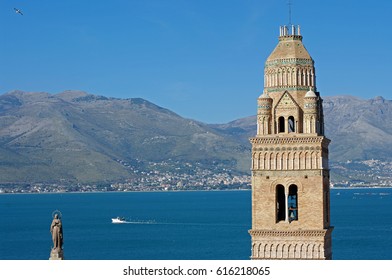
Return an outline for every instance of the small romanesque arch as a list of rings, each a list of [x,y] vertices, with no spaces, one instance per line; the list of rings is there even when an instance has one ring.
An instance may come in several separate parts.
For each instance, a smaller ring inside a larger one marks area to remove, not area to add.
[[[311,156],[311,169],[315,169],[319,168],[317,166],[317,158],[316,154],[318,154],[314,151],[312,151],[310,158]]]
[[[285,118],[282,116],[278,118],[278,133],[284,133],[285,131]]]
[[[319,259],[323,259],[324,255],[324,249],[321,243],[320,245],[319,243],[318,248],[318,257]]]
[[[275,259],[276,257],[276,245],[274,244],[272,244],[270,248],[270,258],[271,258]]]
[[[319,153],[317,152],[313,152],[312,157],[313,157],[314,167],[315,169],[319,169],[320,168],[319,165]]]
[[[285,151],[282,155],[282,170],[288,170],[288,156],[286,152]]]
[[[252,168],[255,169],[256,161],[255,163],[256,159],[256,152],[254,152],[252,157],[253,161],[252,164]]]
[[[276,222],[285,221],[286,217],[286,205],[285,190],[284,186],[279,184],[276,188]]]
[[[270,152],[269,163],[269,170],[274,170],[276,165],[275,162],[275,156],[273,152],[271,154]]]
[[[259,254],[257,250],[256,249],[256,245],[258,244],[254,243],[252,245],[252,256],[257,257],[259,256]]]
[[[261,166],[262,154],[261,152],[258,153],[257,164],[257,169],[260,169]]]
[[[271,258],[271,250],[272,244],[267,244],[265,250],[265,258]]]
[[[297,169],[299,169],[300,171],[302,164],[302,150],[301,152],[297,152]]]
[[[268,246],[266,243],[260,251],[260,252],[259,256],[262,258],[265,258],[266,256],[266,254]],[[260,247],[260,249],[262,245],[261,243]]]
[[[280,153],[277,153],[275,159],[276,164],[276,168],[274,169],[278,170],[282,170],[282,157]]]
[[[276,246],[276,254],[275,254],[277,259],[281,259],[282,257],[282,252],[283,248],[281,248],[285,245],[279,244]]]
[[[293,155],[293,170],[295,170],[299,169],[299,159],[298,152],[294,152]]]
[[[294,259],[295,257],[295,245],[291,244],[289,244],[288,247],[288,258],[290,259]]]
[[[288,153],[287,161],[288,161],[287,165],[287,169],[289,170],[293,170],[294,168],[294,162],[293,153],[291,152]]]
[[[299,154],[299,168],[300,170],[305,169],[305,165],[306,161],[305,159],[305,155],[303,151],[302,150]]]
[[[308,244],[306,247],[305,258],[308,259],[312,258],[312,248],[311,244]]]
[[[313,168],[311,166],[311,157],[309,152],[305,152],[305,157],[304,155],[305,161],[304,169],[309,169]]]
[[[301,254],[302,244],[296,244],[295,247],[295,253],[294,257],[295,259],[299,259],[301,258]]]
[[[293,184],[289,186],[288,201],[288,210],[289,222],[296,221],[298,220],[298,186]]]
[[[312,257],[315,259],[319,259],[319,254],[318,247],[315,243],[313,246],[312,255]]]
[[[303,243],[301,250],[301,259],[307,259],[307,249],[308,245],[304,244]]]

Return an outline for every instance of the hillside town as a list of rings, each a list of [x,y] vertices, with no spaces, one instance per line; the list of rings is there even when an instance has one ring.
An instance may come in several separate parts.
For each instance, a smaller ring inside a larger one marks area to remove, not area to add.
[[[343,163],[331,163],[332,177],[331,183],[331,187],[342,187],[346,188],[367,187],[392,187],[392,161],[386,161],[371,159],[373,160],[351,161],[347,161]]]
[[[31,184],[27,183],[9,184],[4,184],[0,185],[0,193],[47,193],[80,192],[108,192],[115,191],[119,192],[136,191],[174,191],[197,190],[251,190],[251,177],[247,174],[239,174],[224,168],[217,163],[216,167],[208,169],[204,167],[199,163],[182,163],[170,160],[159,162],[151,162],[147,164],[147,168],[137,168],[138,164],[121,161],[123,165],[128,167],[133,176],[125,180],[121,180],[113,182],[89,183],[82,183],[66,182],[58,183],[44,182]],[[349,161],[342,163],[331,162],[331,188],[357,188],[392,187],[392,161],[370,160],[363,161]]]
[[[136,167],[138,164],[131,164],[127,162],[121,161],[123,165],[127,166],[133,175],[128,179],[115,182],[104,182],[91,184],[85,183],[76,183],[71,182],[57,183],[14,184],[0,185],[0,193],[47,193],[70,192],[102,192],[117,191],[121,192],[130,191],[169,191],[192,190],[243,190],[250,189],[250,176],[246,174],[239,174],[221,167],[217,162],[216,168],[210,169],[203,168],[201,164],[197,163],[182,163],[169,160],[156,163],[151,162],[147,164],[147,168],[140,169]]]

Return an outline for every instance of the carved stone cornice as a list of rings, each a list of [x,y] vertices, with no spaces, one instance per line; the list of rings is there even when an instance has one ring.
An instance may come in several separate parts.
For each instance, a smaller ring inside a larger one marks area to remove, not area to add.
[[[331,233],[333,229],[333,227],[328,228],[330,229],[316,230],[294,230],[290,231],[282,230],[249,230],[249,232],[251,236],[264,237],[325,237],[329,230]]]
[[[258,137],[250,138],[250,141],[252,145],[257,144],[276,144],[280,145],[285,144],[306,144],[323,143],[328,145],[331,141],[329,139],[323,136],[319,136],[299,137],[294,136],[288,137],[282,137],[276,136],[278,137]]]

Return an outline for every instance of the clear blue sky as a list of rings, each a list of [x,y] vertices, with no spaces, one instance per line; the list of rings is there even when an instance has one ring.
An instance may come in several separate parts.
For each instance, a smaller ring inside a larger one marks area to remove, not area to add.
[[[54,94],[70,89],[86,91],[93,94],[123,98],[141,97],[186,117],[209,123],[222,123],[256,114],[256,100],[263,90],[263,69],[265,60],[277,43],[280,25],[288,23],[288,0],[61,0],[0,0],[0,94],[16,89],[26,91],[42,91]],[[316,1],[312,0],[292,0],[292,23],[301,25],[304,44],[316,63],[317,85],[322,96],[349,94],[364,98],[370,98],[379,95],[391,100],[392,32],[390,21],[392,14],[392,1],[343,0]],[[21,9],[24,16],[14,13],[13,7]]]

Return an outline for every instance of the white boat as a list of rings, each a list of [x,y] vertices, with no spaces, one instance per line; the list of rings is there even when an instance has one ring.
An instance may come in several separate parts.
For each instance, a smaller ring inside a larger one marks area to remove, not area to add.
[[[112,223],[126,223],[126,222],[125,218],[119,217],[115,218],[112,218]]]

